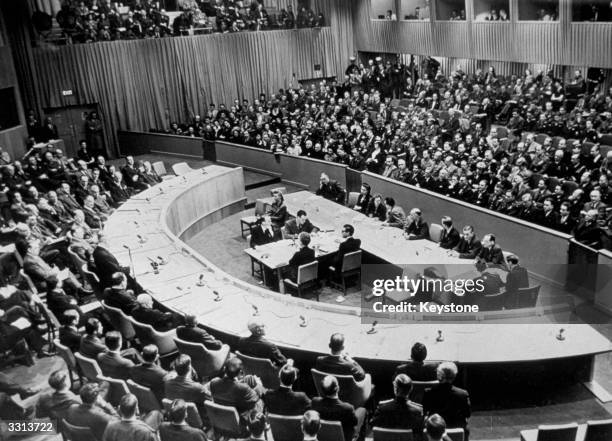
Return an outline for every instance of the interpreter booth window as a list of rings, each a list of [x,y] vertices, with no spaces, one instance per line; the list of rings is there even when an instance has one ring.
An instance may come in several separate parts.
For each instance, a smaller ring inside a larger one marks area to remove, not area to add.
[[[518,0],[518,17],[519,21],[545,21],[550,22],[559,20],[559,0]]]
[[[400,5],[400,18],[403,20],[430,20],[430,0],[401,0]]]
[[[397,20],[396,1],[394,0],[371,0],[371,19],[386,20],[390,21]]]
[[[573,0],[572,7],[572,20],[575,22],[612,22],[612,1],[608,0]]]
[[[436,0],[436,20],[447,21],[466,21],[466,12],[465,0]]]
[[[474,0],[474,21],[502,22],[506,22],[510,20],[509,13],[509,0]]]

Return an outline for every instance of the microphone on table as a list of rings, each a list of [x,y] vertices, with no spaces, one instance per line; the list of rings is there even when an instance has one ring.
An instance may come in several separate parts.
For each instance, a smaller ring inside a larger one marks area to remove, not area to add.
[[[438,330],[438,335],[436,339],[436,342],[443,342],[444,340],[444,338],[442,334],[442,330]]]
[[[159,193],[162,194],[164,193],[163,187],[160,186],[159,189]]]
[[[260,315],[258,307],[255,305],[251,305],[253,309],[253,316],[258,316]]]
[[[138,222],[134,220],[133,222],[136,226],[138,229],[140,226]]]
[[[199,286],[204,286],[204,274],[200,274],[198,278],[198,280],[196,284]]]
[[[137,208],[136,211],[140,216],[142,214],[140,209]]]
[[[143,235],[138,234],[136,235],[138,239],[141,244],[146,242],[148,240],[142,236]]]
[[[372,327],[367,332],[367,334],[373,334],[377,333],[377,331],[376,327],[378,323],[379,322],[375,321],[372,323]]]
[[[565,329],[563,328],[562,327],[559,331],[559,332],[556,337],[558,341],[564,341],[565,339],[565,334],[564,336]]]
[[[168,263],[168,261],[162,257],[161,256],[157,256],[158,262],[159,260],[159,265],[164,265]]]
[[[306,318],[302,315],[299,316],[299,317],[301,321],[299,325],[301,327],[306,327],[307,325]]]
[[[214,301],[217,302],[221,301],[222,299],[218,291],[214,290],[213,293],[215,296]]]
[[[201,170],[203,175],[206,175],[207,173],[207,172],[206,168],[202,168]]]
[[[153,261],[150,263],[153,269],[154,274],[159,274],[159,265],[154,261]]]

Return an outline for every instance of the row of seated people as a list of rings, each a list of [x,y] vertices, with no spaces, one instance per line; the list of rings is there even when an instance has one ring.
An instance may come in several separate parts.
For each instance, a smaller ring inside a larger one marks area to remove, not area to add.
[[[415,88],[416,98],[405,107],[393,108],[381,89],[393,89],[390,70],[373,65],[379,82],[366,89],[347,81],[345,85],[323,83],[317,87],[282,90],[270,97],[262,94],[254,103],[235,101],[231,107],[211,106],[203,117],[197,116],[179,132],[212,140],[223,140],[275,151],[345,164],[354,169],[378,173],[450,196],[489,207],[489,199],[496,190],[504,196],[495,198],[507,214],[518,215],[522,212],[523,194],[535,190],[541,176],[551,191],[563,192],[563,200],[556,203],[556,210],[568,198],[575,216],[589,200],[591,190],[598,190],[604,205],[609,202],[610,157],[600,143],[606,141],[612,119],[612,89],[605,91],[599,89],[579,99],[577,104],[570,108],[561,82],[553,77],[528,73],[506,85],[492,71],[471,76],[459,71],[448,77],[438,76],[437,81],[421,80]],[[500,128],[489,131],[488,126],[496,118],[507,123],[511,130]],[[585,80],[578,73],[568,86],[586,89]],[[434,114],[445,108],[453,110],[443,119],[438,119]],[[522,122],[528,115],[543,124],[531,126]],[[600,213],[598,219],[600,226],[609,223],[606,214]],[[528,128],[550,136],[523,133]],[[552,125],[563,128],[562,132],[551,130]],[[179,126],[174,124],[170,131],[178,133]]]

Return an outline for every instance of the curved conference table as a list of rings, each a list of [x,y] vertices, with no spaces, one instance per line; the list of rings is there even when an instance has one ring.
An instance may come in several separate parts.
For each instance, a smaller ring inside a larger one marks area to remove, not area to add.
[[[411,345],[418,340],[427,345],[429,360],[453,360],[465,365],[483,365],[520,362],[535,363],[578,360],[589,370],[595,355],[612,351],[612,343],[588,324],[511,324],[449,323],[379,324],[375,333],[368,333],[372,326],[362,322],[360,308],[320,303],[277,293],[232,277],[184,243],[204,228],[228,215],[243,210],[245,200],[243,170],[212,165],[180,177],[174,177],[131,198],[112,215],[104,227],[113,252],[123,264],[131,264],[127,248],[131,249],[135,274],[140,284],[151,291],[155,299],[168,308],[178,312],[195,314],[206,328],[229,339],[248,334],[247,323],[256,312],[266,324],[268,338],[289,353],[307,356],[328,352],[329,335],[335,332],[343,332],[346,338],[346,346],[353,357],[367,364],[377,362],[397,363],[410,358]],[[169,261],[155,274],[150,261],[161,258]],[[564,328],[565,340],[557,339],[560,327]],[[442,331],[444,340],[437,343],[438,330]],[[586,373],[582,380],[588,380],[590,373]]]

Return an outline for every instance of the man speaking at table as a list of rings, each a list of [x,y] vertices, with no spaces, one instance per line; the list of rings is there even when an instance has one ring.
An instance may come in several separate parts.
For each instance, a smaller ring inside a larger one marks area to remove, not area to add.
[[[300,233],[304,232],[308,233],[317,232],[319,229],[312,224],[308,218],[307,213],[303,210],[299,210],[296,215],[296,218],[290,220],[285,223],[285,232],[286,236],[293,239],[297,239]]]

